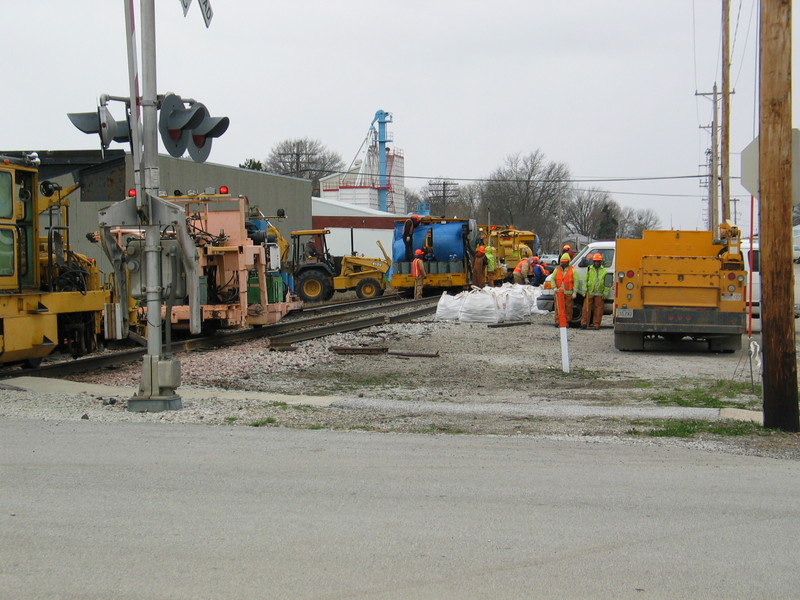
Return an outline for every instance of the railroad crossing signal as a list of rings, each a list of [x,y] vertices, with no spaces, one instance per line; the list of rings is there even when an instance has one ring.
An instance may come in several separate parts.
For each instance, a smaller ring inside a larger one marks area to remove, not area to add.
[[[78,113],[68,113],[68,117],[74,126],[85,133],[91,134],[95,133],[99,134],[101,141],[101,146],[103,150],[108,149],[112,141],[123,143],[130,141],[130,132],[127,120],[121,121],[116,121],[106,105],[100,105],[96,112]]]
[[[191,101],[184,101],[181,97],[174,94],[167,94],[162,101],[158,127],[165,147],[171,156],[180,157],[188,150],[191,157],[195,162],[204,162],[209,156],[213,138],[221,136],[227,129],[229,125],[229,117],[211,117],[206,108],[202,103]]]

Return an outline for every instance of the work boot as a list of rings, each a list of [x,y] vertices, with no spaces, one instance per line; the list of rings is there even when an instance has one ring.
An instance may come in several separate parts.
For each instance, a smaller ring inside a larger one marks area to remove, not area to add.
[[[587,324],[583,323],[581,323],[580,328],[583,329],[587,329]]]

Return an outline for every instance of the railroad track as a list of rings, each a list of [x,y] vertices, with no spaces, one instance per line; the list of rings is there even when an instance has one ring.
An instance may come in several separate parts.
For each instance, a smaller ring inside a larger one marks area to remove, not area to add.
[[[256,339],[268,338],[271,347],[283,349],[295,343],[384,324],[408,321],[433,313],[436,309],[438,297],[417,300],[380,299],[324,305],[303,310],[298,316],[286,318],[272,325],[220,333],[212,336],[173,341],[171,350],[175,354],[237,344]],[[36,368],[17,368],[0,370],[0,378],[30,376],[58,378],[131,362],[142,358],[146,352],[146,348],[135,348],[100,354],[90,355],[74,360],[44,364]]]

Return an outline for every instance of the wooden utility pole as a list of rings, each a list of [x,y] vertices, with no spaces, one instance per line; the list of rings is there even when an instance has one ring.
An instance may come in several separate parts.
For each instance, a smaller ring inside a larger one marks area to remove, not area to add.
[[[717,84],[715,83],[713,88],[712,133],[712,158],[711,169],[712,173],[711,182],[709,216],[710,229],[714,235],[718,235],[719,215],[719,168],[718,164],[719,160],[718,129],[719,124],[718,117],[718,101]]]
[[[760,208],[762,304],[761,308],[763,359],[764,426],[792,432],[799,430],[795,329],[793,314],[792,209],[791,38],[791,0],[761,0],[760,55],[760,138],[759,150]]]
[[[730,98],[730,38],[729,31],[730,23],[729,12],[730,0],[723,0],[722,5],[723,16],[722,32],[722,113],[720,158],[721,166],[721,197],[722,203],[721,222],[724,223],[730,219]]]
[[[712,122],[710,126],[711,134],[710,164],[708,210],[708,227],[714,234],[718,234],[719,216],[719,184],[720,180],[719,173],[719,137],[718,96],[717,85],[715,82],[712,92],[696,93],[697,96],[711,96],[712,100]]]

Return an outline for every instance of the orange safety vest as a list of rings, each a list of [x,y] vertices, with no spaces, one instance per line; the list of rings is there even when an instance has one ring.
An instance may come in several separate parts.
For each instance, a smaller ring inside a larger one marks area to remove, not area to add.
[[[415,258],[412,262],[412,274],[415,278],[421,275],[422,271],[424,267],[422,263],[422,258]]]
[[[523,263],[527,263],[530,267],[529,259],[526,258],[519,261],[517,265],[514,270],[515,273],[522,273],[523,267]]]
[[[571,265],[567,267],[566,272],[560,266],[556,268],[554,280],[555,278],[556,289],[562,288],[565,293],[572,293],[574,289],[574,270]]]

